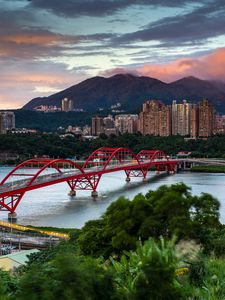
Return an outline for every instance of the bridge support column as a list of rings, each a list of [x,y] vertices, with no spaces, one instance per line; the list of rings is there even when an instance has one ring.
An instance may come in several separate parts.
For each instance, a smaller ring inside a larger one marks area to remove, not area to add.
[[[76,196],[76,191],[74,190],[72,190],[67,194],[72,197]]]
[[[96,191],[92,191],[91,196],[94,198],[98,197],[98,192]]]
[[[147,183],[148,181],[148,180],[145,176],[143,179],[143,183]]]
[[[12,223],[15,222],[16,222],[17,218],[17,214],[15,212],[13,213],[8,213],[8,221]]]
[[[128,184],[131,180],[130,177],[126,177],[126,179],[125,179]]]

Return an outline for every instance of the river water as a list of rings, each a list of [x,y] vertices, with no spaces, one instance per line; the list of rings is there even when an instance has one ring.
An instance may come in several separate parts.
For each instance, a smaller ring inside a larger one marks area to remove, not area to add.
[[[99,218],[105,211],[111,202],[115,201],[118,197],[123,195],[127,198],[132,199],[137,193],[147,193],[150,189],[154,190],[164,184],[168,185],[183,182],[192,188],[192,193],[198,195],[203,192],[212,194],[221,202],[220,215],[221,222],[225,224],[225,174],[193,173],[185,172],[167,176],[155,176],[154,172],[149,172],[149,179],[148,183],[143,183],[141,178],[132,178],[130,183],[125,183],[125,174],[123,171],[103,175],[98,187],[99,197],[94,200],[91,196],[91,191],[77,191],[77,196],[72,198],[68,196],[69,188],[66,183],[62,183],[43,188],[26,193],[19,205],[17,209],[18,223],[25,225],[48,226],[80,228],[89,220]],[[3,167],[0,170],[0,181],[12,168]],[[0,212],[0,220],[7,220],[7,212]]]

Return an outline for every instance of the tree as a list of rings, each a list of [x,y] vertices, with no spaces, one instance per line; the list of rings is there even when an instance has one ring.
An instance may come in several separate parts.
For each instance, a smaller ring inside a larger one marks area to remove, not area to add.
[[[118,262],[111,257],[111,261],[116,274],[116,280],[118,287],[122,293],[126,295],[128,299],[181,299],[181,286],[177,280],[175,271],[178,264],[178,260],[175,254],[175,238],[168,242],[161,237],[158,243],[151,239],[147,240],[143,245],[141,242],[138,243],[137,250],[128,252],[125,253]]]
[[[16,277],[10,275],[9,272],[5,271],[0,269],[0,299],[3,300],[9,300],[10,295],[11,295],[16,292],[17,286],[17,281]]]
[[[15,296],[15,300],[34,300],[38,299],[47,300],[53,300],[57,299],[68,300],[74,299],[75,300],[81,300],[85,299],[89,300],[119,300],[121,298],[114,287],[113,281],[113,277],[110,271],[103,269],[99,261],[95,261],[87,258],[75,256],[71,254],[69,255],[65,255],[57,256],[54,260],[44,264],[42,266],[35,264],[21,277],[18,291]]]
[[[131,201],[123,197],[121,197],[116,201],[110,205],[101,219],[89,222],[83,227],[77,241],[83,253],[91,255],[102,255],[107,258],[112,253],[119,255],[125,250],[135,250],[137,239],[146,240],[150,237],[158,238],[160,235],[170,238],[174,233],[180,239],[186,239],[191,238],[195,239],[204,246],[207,246],[213,232],[217,233],[221,226],[219,219],[219,202],[215,198],[208,194],[203,194],[199,196],[194,196],[190,193],[190,189],[184,183],[180,183],[169,186],[162,186],[154,191],[150,191],[145,195],[139,194]]]

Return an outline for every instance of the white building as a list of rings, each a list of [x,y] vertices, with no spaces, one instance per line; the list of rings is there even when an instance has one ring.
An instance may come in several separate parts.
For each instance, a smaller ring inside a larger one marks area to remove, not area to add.
[[[172,135],[177,135],[186,136],[190,135],[190,120],[192,104],[188,103],[185,99],[181,104],[177,104],[175,99],[172,104]]]

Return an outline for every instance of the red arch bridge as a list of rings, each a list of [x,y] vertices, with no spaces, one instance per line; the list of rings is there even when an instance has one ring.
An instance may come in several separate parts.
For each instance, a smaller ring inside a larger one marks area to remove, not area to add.
[[[135,155],[129,148],[113,148],[103,147],[94,151],[87,159],[82,166],[72,160],[64,159],[56,159],[36,158],[25,161],[15,167],[9,173],[0,183],[0,211],[9,211],[9,218],[16,218],[16,209],[20,202],[26,192],[66,181],[69,186],[71,196],[76,196],[76,190],[92,190],[92,197],[97,196],[97,188],[103,174],[124,170],[126,177],[126,181],[129,182],[131,177],[142,177],[145,182],[147,173],[152,166],[157,172],[166,171],[173,174],[177,166],[177,161],[169,159],[165,152],[158,150],[143,150]]]

